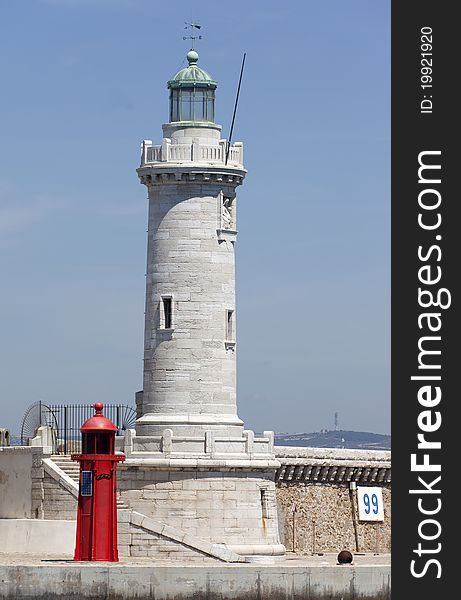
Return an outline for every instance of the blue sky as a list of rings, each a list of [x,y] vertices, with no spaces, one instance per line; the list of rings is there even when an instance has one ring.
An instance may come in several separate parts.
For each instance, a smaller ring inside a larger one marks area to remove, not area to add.
[[[13,0],[0,3],[0,276],[0,424],[18,432],[22,413],[31,402],[133,402],[134,392],[142,386],[143,325],[147,213],[146,190],[137,182],[140,143],[145,137],[159,142],[168,110],[166,82],[184,63],[188,44],[182,40],[184,21],[196,19],[202,23],[203,40],[198,42],[199,64],[218,80],[217,119],[223,126],[223,138],[228,134],[242,54],[248,52],[234,139],[244,141],[247,179],[239,190],[237,260],[238,410],[248,428],[295,432],[332,428],[336,410],[342,428],[387,433],[390,428],[389,322],[390,214],[390,8],[388,0],[249,2],[118,0]]]

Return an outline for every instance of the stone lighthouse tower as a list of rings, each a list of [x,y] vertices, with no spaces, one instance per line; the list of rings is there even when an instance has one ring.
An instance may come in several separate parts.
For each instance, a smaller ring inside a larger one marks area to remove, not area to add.
[[[170,97],[169,123],[163,125],[163,140],[161,146],[152,146],[150,141],[144,141],[141,166],[138,170],[141,181],[148,187],[149,201],[148,249],[143,394],[138,399],[142,416],[137,420],[137,433],[141,435],[156,435],[169,428],[177,435],[195,436],[207,431],[222,435],[242,435],[243,423],[237,416],[236,401],[236,374],[234,245],[236,238],[236,189],[244,181],[243,145],[238,143],[230,147],[228,157],[226,142],[220,138],[221,126],[214,122],[216,82],[203,70],[197,66],[198,54],[192,50],[186,55],[189,65],[168,82]]]
[[[146,518],[165,534],[173,528],[179,538],[188,540],[187,551],[194,547],[200,553],[206,547],[224,549],[237,560],[283,556],[285,550],[279,540],[275,497],[274,472],[279,465],[273,453],[273,432],[265,432],[259,438],[245,428],[237,414],[236,378],[235,246],[237,235],[237,189],[244,181],[243,145],[238,142],[229,146],[221,137],[221,126],[215,122],[215,97],[217,82],[198,65],[198,53],[192,49],[187,55],[188,66],[180,71],[169,81],[169,122],[163,125],[163,140],[156,146],[149,140],[143,141],[139,179],[148,189],[149,207],[143,391],[136,393],[137,415],[136,429],[126,432],[124,449],[127,459],[120,470],[122,499],[127,506]],[[149,551],[155,556],[159,544],[158,539]]]

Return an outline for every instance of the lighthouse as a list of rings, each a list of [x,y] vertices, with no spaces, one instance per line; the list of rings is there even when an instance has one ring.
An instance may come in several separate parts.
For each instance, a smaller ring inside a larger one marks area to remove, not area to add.
[[[127,459],[120,468],[120,500],[135,516],[135,525],[124,528],[130,536],[126,546],[118,546],[125,555],[158,556],[161,549],[179,558],[182,543],[185,557],[195,550],[200,557],[206,548],[226,553],[229,560],[277,560],[284,557],[285,549],[279,538],[274,476],[279,464],[274,456],[274,432],[266,431],[259,435],[245,428],[237,413],[236,380],[236,357],[235,246],[237,239],[237,190],[244,181],[243,143],[230,144],[221,137],[221,127],[215,120],[217,81],[200,66],[197,52],[193,49],[187,53],[187,65],[168,81],[169,103],[168,122],[163,125],[163,134],[160,144],[144,139],[138,175],[141,183],[146,186],[149,204],[143,378],[143,390],[136,393],[137,418],[136,429],[126,431],[122,448]]]
[[[135,428],[140,435],[155,435],[169,427],[175,435],[195,435],[205,431],[213,431],[220,435],[242,435],[243,423],[237,416],[236,387],[235,246],[237,234],[237,187],[243,183],[246,172],[243,166],[243,146],[240,142],[229,146],[221,137],[221,126],[215,123],[215,96],[217,84],[209,74],[198,66],[198,53],[192,49],[187,55],[188,66],[180,71],[168,82],[169,96],[169,122],[163,125],[163,140],[159,147],[147,140],[143,142],[142,163],[138,171],[141,182],[147,186],[149,202],[143,393],[137,397],[141,415]]]

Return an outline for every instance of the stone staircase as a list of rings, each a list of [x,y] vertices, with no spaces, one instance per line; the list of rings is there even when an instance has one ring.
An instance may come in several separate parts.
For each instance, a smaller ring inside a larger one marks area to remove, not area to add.
[[[79,476],[80,468],[79,463],[71,460],[70,455],[66,455],[52,455],[51,458],[56,465],[60,468],[72,479],[78,484],[79,482]]]
[[[74,481],[79,485],[79,479],[80,467],[79,463],[71,460],[71,454],[62,454],[56,455],[56,454],[51,456],[52,461]],[[117,508],[120,509],[128,508],[127,506],[119,496],[117,496]]]

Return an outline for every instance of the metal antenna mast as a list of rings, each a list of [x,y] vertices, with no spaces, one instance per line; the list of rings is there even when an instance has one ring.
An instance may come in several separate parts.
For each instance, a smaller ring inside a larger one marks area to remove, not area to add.
[[[246,53],[244,53],[241,68],[239,80],[236,97],[233,114],[229,137],[227,144],[227,148],[225,161],[225,165],[227,165],[231,142],[233,131],[236,114],[238,103],[241,85],[246,57]]]

